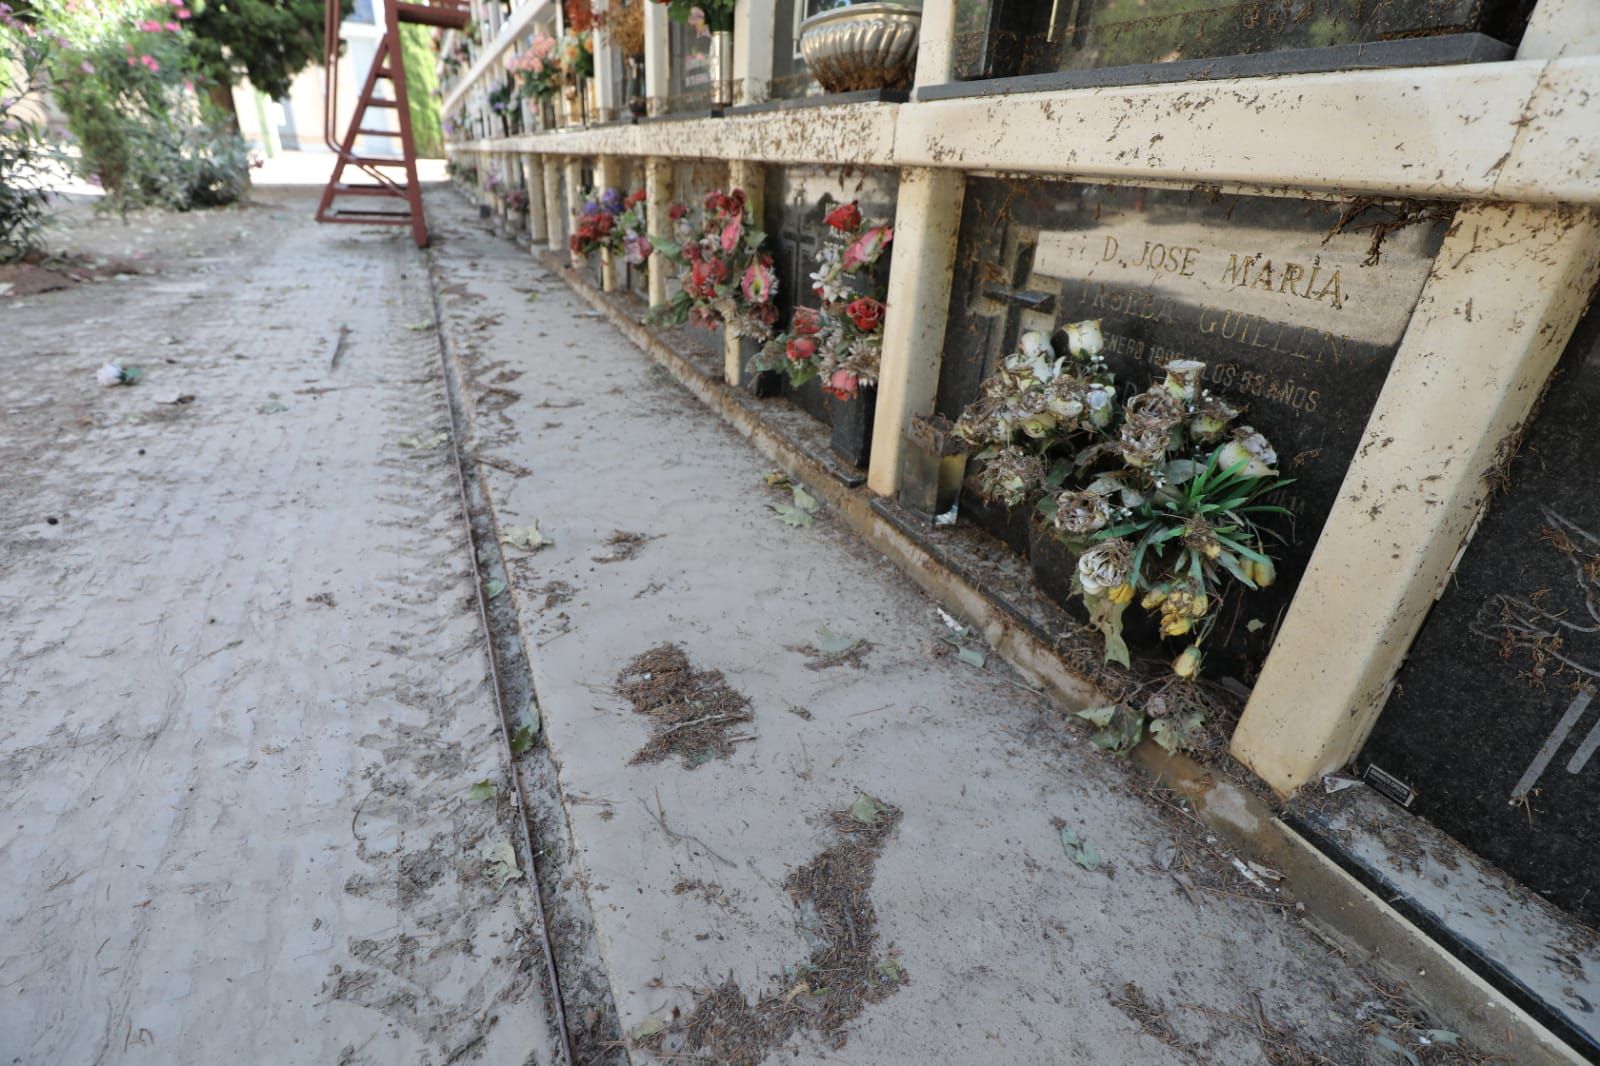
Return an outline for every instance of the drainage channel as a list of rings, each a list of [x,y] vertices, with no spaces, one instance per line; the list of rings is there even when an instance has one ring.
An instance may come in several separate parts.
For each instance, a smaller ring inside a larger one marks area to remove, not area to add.
[[[472,431],[463,395],[457,357],[447,332],[440,297],[440,268],[434,251],[425,251],[434,326],[448,398],[450,439],[469,536],[477,607],[489,652],[492,684],[516,808],[523,858],[530,873],[544,959],[541,981],[552,1016],[559,1062],[572,1066],[625,1066],[629,1061],[586,897],[574,867],[575,851],[561,798],[555,765],[545,741],[541,714],[532,747],[518,755],[512,740],[519,727],[535,722],[538,709],[530,665],[512,596],[490,598],[484,590],[491,580],[510,584],[492,512],[475,460],[464,450],[465,436]]]

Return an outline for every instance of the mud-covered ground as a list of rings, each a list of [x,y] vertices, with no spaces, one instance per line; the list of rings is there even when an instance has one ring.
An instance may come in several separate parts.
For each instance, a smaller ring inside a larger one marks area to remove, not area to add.
[[[136,215],[127,226],[75,210],[55,240],[65,249],[130,265],[124,276],[0,301],[0,1062],[15,1064],[552,1062],[532,897],[508,790],[451,450],[432,441],[449,426],[425,260],[400,232],[314,226],[309,191],[258,190],[252,207],[188,215]],[[98,386],[95,369],[114,357],[145,372],[136,386]],[[478,781],[495,784],[488,799],[472,799]]]
[[[911,583],[821,509],[797,524],[781,520],[795,498],[767,462],[519,247],[489,233],[451,190],[430,194],[437,244],[425,256],[399,232],[313,225],[313,189],[267,191],[242,210],[108,222],[76,216],[62,239],[87,257],[137,265],[51,292],[0,297],[0,1063],[531,1063],[557,1062],[541,928],[512,784],[524,786],[578,1062],[957,1064],[1470,1062],[1403,995],[1306,929],[1268,871],[1247,871],[1173,798],[1109,755],[995,657],[955,654],[949,624]],[[478,604],[487,601],[503,696],[523,729],[504,729]],[[113,357],[145,371],[138,385],[102,388],[94,371]],[[480,581],[457,480],[455,444],[465,458]]]

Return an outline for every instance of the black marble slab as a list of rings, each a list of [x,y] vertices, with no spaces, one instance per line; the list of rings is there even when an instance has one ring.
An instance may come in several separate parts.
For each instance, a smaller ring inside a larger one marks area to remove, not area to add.
[[[1240,55],[1063,71],[972,81],[960,81],[920,88],[913,95],[919,101],[1076,89],[1342,71],[1418,67],[1506,61],[1515,57],[1515,47],[1477,32],[1422,38],[1358,43],[1249,55]]]
[[[1415,791],[1412,809],[1558,906],[1600,925],[1600,579],[1600,368],[1600,308],[1590,310],[1569,344],[1524,443],[1505,473],[1509,486],[1491,500],[1487,514],[1418,637],[1359,761],[1361,768],[1376,767]]]

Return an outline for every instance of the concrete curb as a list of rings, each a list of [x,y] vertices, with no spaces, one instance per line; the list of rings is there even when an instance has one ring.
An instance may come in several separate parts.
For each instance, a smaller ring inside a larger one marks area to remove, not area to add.
[[[1579,1054],[1279,819],[1267,803],[1237,782],[1184,756],[1171,756],[1148,739],[1132,752],[1132,760],[1161,784],[1187,796],[1200,820],[1243,856],[1284,873],[1285,896],[1304,907],[1304,916],[1335,950],[1365,960],[1406,986],[1422,1005],[1454,1026],[1481,1050],[1523,1066],[1566,1066],[1586,1062]],[[535,253],[535,258],[741,434],[786,474],[802,481],[845,524],[900,568],[917,586],[966,623],[981,631],[993,650],[1070,712],[1106,702],[1096,687],[1073,672],[1052,648],[993,601],[981,588],[949,570],[873,508],[874,495],[864,487],[851,489],[767,424],[739,390],[669,347],[655,330],[635,320],[553,253]]]

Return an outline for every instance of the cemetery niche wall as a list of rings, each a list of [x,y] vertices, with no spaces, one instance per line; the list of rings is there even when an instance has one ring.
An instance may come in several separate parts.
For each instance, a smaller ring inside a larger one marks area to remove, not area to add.
[[[960,81],[1034,76],[1125,68],[1126,80],[1174,80],[1197,77],[1234,76],[1281,71],[1380,65],[1415,65],[1511,58],[1533,5],[1525,0],[1400,0],[1380,4],[1364,0],[1247,0],[1218,4],[1203,0],[1056,0],[1050,4],[1024,0],[956,0],[955,78]],[[1232,57],[1266,57],[1258,63],[1198,63]]]
[[[841,250],[846,242],[825,220],[827,213],[844,203],[857,202],[864,219],[892,224],[898,188],[898,172],[877,169],[844,171],[818,166],[766,167],[764,195],[764,224],[773,252],[781,323],[792,323],[796,306],[816,309],[822,304],[810,276],[818,269],[816,260],[819,249],[829,245]],[[796,388],[775,376],[771,384],[813,417],[830,427],[832,451],[849,466],[864,471],[870,452],[875,389],[864,389],[856,399],[841,400],[826,394],[816,378]],[[870,279],[852,279],[852,287],[863,292],[870,287],[885,288],[892,250],[878,262]]]
[[[1295,482],[1273,500],[1292,511],[1273,587],[1226,599],[1208,651],[1207,674],[1252,683],[1336,497],[1448,225],[1449,208],[1438,205],[1380,205],[1183,190],[973,178],[967,183],[935,413],[953,422],[979,397],[982,383],[1017,346],[1025,330],[1054,334],[1057,353],[1067,353],[1063,325],[1091,319],[1101,322],[1105,355],[1122,395],[1163,379],[1165,364],[1180,359],[1205,362],[1203,387],[1246,409],[1238,421],[1256,427],[1276,446],[1280,473]],[[1009,509],[985,502],[976,491],[977,463],[969,463],[960,516],[1030,557],[1042,590],[1077,614],[1079,601],[1068,596],[1072,559],[1061,559],[1054,538],[1041,537],[1029,505]],[[1134,652],[1158,653],[1153,636],[1129,629]]]
[[[1600,832],[1600,563],[1600,505],[1594,465],[1600,453],[1600,305],[1594,305],[1576,330],[1516,457],[1501,473],[1502,485],[1413,646],[1357,764],[1388,793],[1546,898],[1590,924],[1600,924],[1600,866],[1594,859]]]

